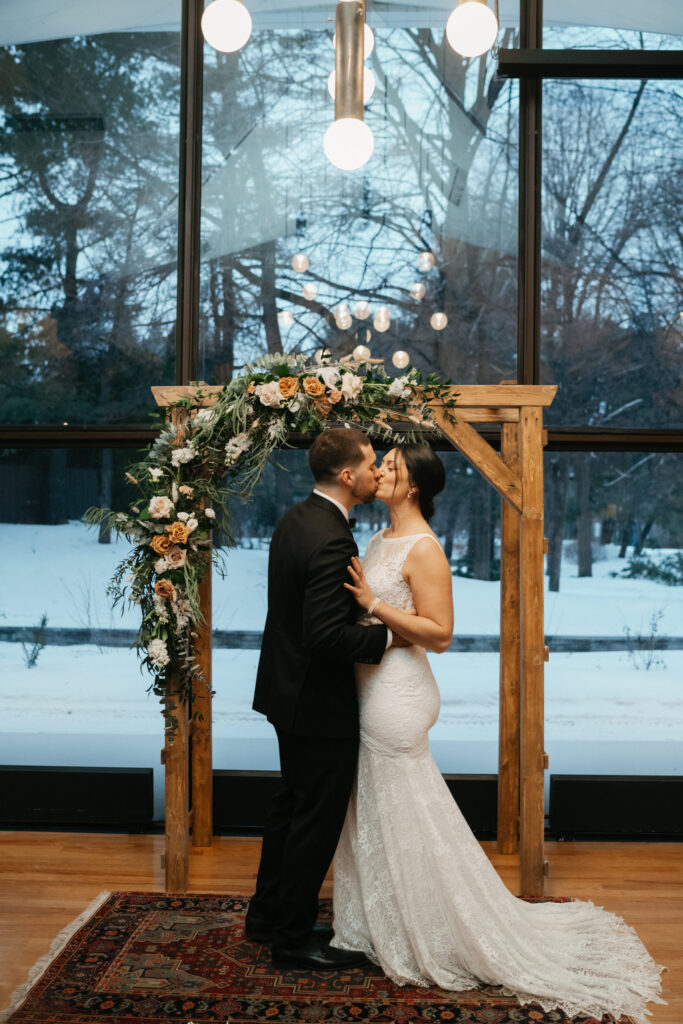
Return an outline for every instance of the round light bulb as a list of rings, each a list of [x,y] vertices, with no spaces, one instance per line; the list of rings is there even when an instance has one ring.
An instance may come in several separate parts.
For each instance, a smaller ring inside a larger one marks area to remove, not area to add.
[[[448,319],[446,314],[442,312],[435,312],[430,319],[430,324],[434,330],[442,330],[448,325]]]
[[[371,358],[371,351],[366,345],[358,345],[353,350],[353,359],[359,362],[364,362]]]
[[[293,325],[294,321],[294,316],[290,310],[283,310],[278,313],[278,322],[281,328],[287,329]]]
[[[434,267],[435,263],[435,259],[433,255],[430,251],[426,251],[419,254],[417,258],[417,265],[419,270],[426,273]]]
[[[350,313],[348,312],[338,312],[335,316],[335,323],[340,330],[346,330],[350,328],[352,324],[352,319]]]
[[[368,302],[364,300],[360,300],[353,306],[353,314],[357,319],[364,320],[368,318],[370,314],[370,307]]]
[[[425,285],[419,282],[412,285],[410,289],[410,294],[412,298],[418,301],[422,299],[425,295],[426,291]]]
[[[403,350],[396,350],[392,356],[392,362],[397,368],[402,369],[406,368],[410,362],[409,354]]]
[[[390,323],[390,309],[386,306],[378,306],[375,312],[375,321]]]
[[[342,170],[349,171],[355,170],[365,165],[372,155],[374,148],[374,138],[371,130],[365,122],[353,117],[346,117],[334,121],[325,132],[324,145],[325,154],[332,164]]]
[[[449,17],[446,26],[446,33],[449,44],[456,52],[465,57],[479,57],[493,46],[498,32],[498,23],[495,15],[483,0],[460,0]]]
[[[252,29],[252,19],[246,6],[239,0],[212,0],[203,13],[201,20],[201,28],[205,39],[213,48],[222,52],[233,52],[242,48],[249,39]]]
[[[372,52],[374,47],[374,35],[373,31],[367,23],[364,26],[364,60],[368,59]],[[333,45],[336,49],[336,31],[333,36]]]
[[[307,282],[303,287],[302,291],[304,298],[310,301],[316,299],[318,291],[318,287],[315,283]]]
[[[374,329],[378,332],[383,333],[389,330],[390,326],[390,321],[386,320],[381,320],[374,318],[373,325]]]
[[[335,317],[344,318],[350,317],[350,310],[349,306],[345,303],[341,303],[337,305],[335,312]]]
[[[375,77],[371,69],[365,67],[363,79],[363,101],[364,105],[368,104],[374,94],[376,86]],[[333,69],[328,78],[327,85],[329,93],[333,100],[335,99],[336,79],[336,74]]]
[[[310,263],[309,259],[304,253],[298,253],[292,258],[291,265],[296,272],[303,273],[308,270]]]

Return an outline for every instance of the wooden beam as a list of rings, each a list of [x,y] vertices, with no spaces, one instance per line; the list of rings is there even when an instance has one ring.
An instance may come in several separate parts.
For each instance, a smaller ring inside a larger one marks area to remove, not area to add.
[[[520,882],[521,896],[541,896],[543,892],[544,789],[544,628],[543,602],[544,561],[542,412],[540,408],[524,408],[521,413],[519,429],[519,454],[523,499],[520,536],[520,625]]]
[[[493,448],[467,423],[458,420],[452,422],[446,418],[442,406],[431,402],[435,420],[441,430],[462,453],[475,468],[479,470],[498,492],[517,509],[521,511],[521,487],[519,478],[513,474]]]
[[[211,681],[212,659],[212,571],[210,554],[208,554],[208,572],[198,588],[201,611],[206,621],[197,630],[198,661],[204,677],[204,683],[195,683],[195,693],[192,703],[191,740],[192,788],[192,844],[196,847],[208,847],[212,846],[213,828],[212,730],[212,686]]]
[[[170,678],[168,688],[167,709],[174,718],[176,727],[173,733],[166,732],[163,761],[165,765],[165,887],[167,892],[186,892],[188,885],[188,845],[189,841],[188,804],[188,741],[189,733],[187,704],[180,701],[181,685],[177,678]]]
[[[500,685],[497,838],[498,852],[506,854],[517,853],[519,846],[520,715],[520,515],[506,500],[501,502],[500,655]],[[519,473],[518,430],[517,424],[504,424],[501,431],[501,454],[506,466],[516,477]]]

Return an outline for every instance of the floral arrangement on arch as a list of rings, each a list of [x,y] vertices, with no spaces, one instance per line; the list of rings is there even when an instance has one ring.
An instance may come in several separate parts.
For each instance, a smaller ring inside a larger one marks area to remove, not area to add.
[[[168,699],[167,684],[171,670],[181,681],[183,698],[191,697],[194,683],[202,677],[196,651],[197,627],[203,623],[198,589],[213,559],[222,571],[222,555],[211,547],[211,530],[220,524],[228,547],[233,544],[228,509],[230,498],[249,499],[274,449],[287,445],[289,434],[316,434],[334,423],[348,423],[365,428],[369,435],[396,443],[418,440],[414,426],[436,428],[428,402],[437,399],[448,415],[456,401],[449,381],[441,382],[434,374],[424,377],[412,367],[400,378],[390,378],[381,367],[368,366],[362,374],[357,364],[321,362],[312,363],[300,355],[278,354],[259,359],[219,390],[200,385],[193,396],[172,406],[172,417],[141,460],[130,466],[125,477],[139,492],[126,512],[92,508],[85,515],[89,525],[105,525],[131,540],[133,550],[119,565],[107,590],[115,605],[128,602],[140,606],[141,622],[136,645],[143,664],[152,672],[151,691]],[[396,432],[389,421],[403,420],[402,430]]]

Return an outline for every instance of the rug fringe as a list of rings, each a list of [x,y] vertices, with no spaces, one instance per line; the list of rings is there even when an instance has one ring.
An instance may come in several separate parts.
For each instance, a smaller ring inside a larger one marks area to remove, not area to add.
[[[50,965],[58,956],[78,930],[89,920],[111,895],[110,891],[102,891],[79,916],[64,928],[59,933],[52,943],[49,952],[35,963],[30,971],[26,982],[15,989],[11,995],[8,1007],[0,1012],[0,1024],[6,1024],[10,1017],[21,1005],[25,1000],[33,987],[42,976]]]

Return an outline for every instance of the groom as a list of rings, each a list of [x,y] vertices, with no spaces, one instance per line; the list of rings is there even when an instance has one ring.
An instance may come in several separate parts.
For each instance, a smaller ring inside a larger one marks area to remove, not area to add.
[[[246,918],[245,935],[251,941],[271,941],[274,965],[315,969],[347,968],[363,960],[362,954],[328,947],[332,929],[316,928],[318,894],[336,849],[352,789],[358,753],[359,726],[353,662],[378,664],[393,638],[384,625],[357,626],[357,605],[343,585],[348,579],[347,565],[358,551],[349,526],[349,510],[357,503],[372,503],[377,487],[375,452],[365,435],[357,429],[332,428],[318,436],[309,450],[309,464],[316,484],[311,496],[284,514],[271,537],[268,573],[268,612],[264,631],[253,706],[276,727],[283,780],[266,823],[256,889]]]

